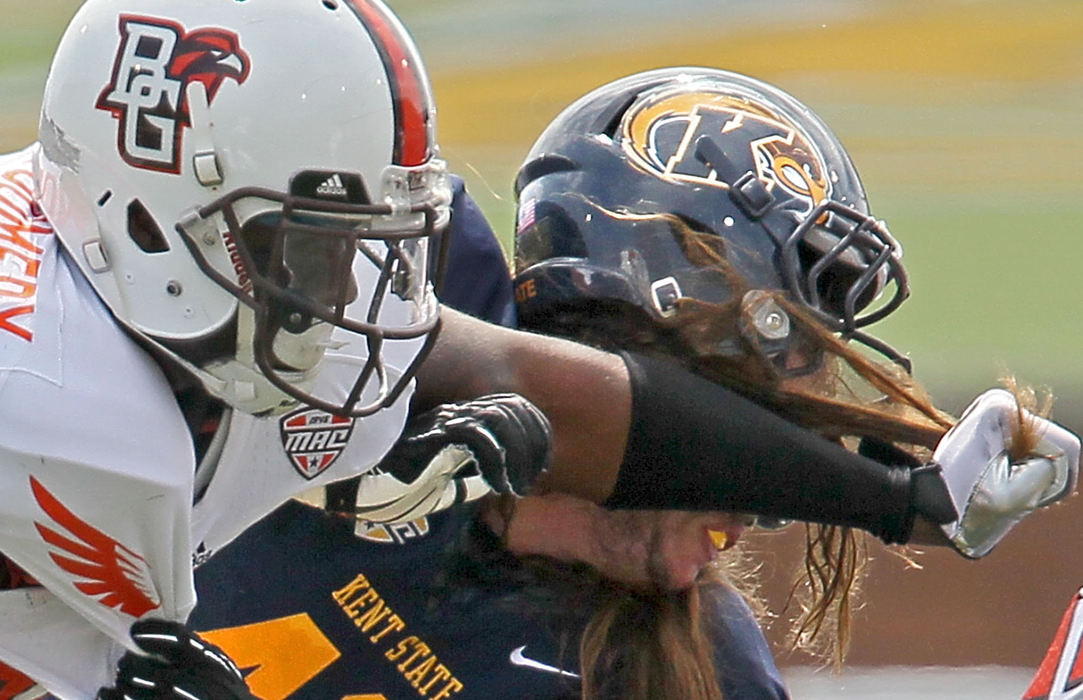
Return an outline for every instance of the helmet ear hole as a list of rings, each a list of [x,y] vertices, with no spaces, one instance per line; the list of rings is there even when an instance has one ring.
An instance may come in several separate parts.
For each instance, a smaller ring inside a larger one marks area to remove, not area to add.
[[[139,199],[133,199],[127,206],[127,224],[128,234],[132,241],[142,250],[147,253],[159,253],[169,251],[170,247],[155,219]]]
[[[527,184],[545,175],[560,172],[574,171],[579,169],[578,165],[573,161],[565,157],[557,155],[544,155],[523,165],[516,179],[515,188],[517,196]]]

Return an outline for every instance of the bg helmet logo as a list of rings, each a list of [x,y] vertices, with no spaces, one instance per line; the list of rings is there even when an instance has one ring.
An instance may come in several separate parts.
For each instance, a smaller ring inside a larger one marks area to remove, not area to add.
[[[696,155],[697,140],[704,137],[712,139],[729,161],[735,174],[754,173],[769,190],[781,186],[792,197],[805,202],[809,211],[830,194],[830,183],[827,177],[825,159],[815,146],[793,124],[767,107],[749,99],[691,85],[688,89],[673,91],[648,100],[627,112],[621,125],[625,151],[633,162],[663,178],[696,184],[727,188],[730,184],[724,176],[702,162]]]
[[[242,84],[249,74],[249,58],[241,48],[236,34],[219,28],[203,28],[188,32],[178,24],[168,20],[122,15],[119,22],[120,39],[111,81],[100,94],[96,107],[112,113],[118,122],[117,148],[123,160],[134,167],[170,173],[180,173],[181,144],[184,128],[191,125],[187,95],[189,83],[197,82],[203,85],[208,106],[213,102],[223,82],[228,78]]]

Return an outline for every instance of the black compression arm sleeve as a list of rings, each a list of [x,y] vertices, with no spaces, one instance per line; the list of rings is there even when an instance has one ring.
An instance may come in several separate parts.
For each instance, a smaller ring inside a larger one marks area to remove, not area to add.
[[[629,441],[613,494],[605,505],[616,508],[719,510],[752,513],[765,516],[853,526],[865,529],[890,543],[907,541],[913,522],[908,467],[890,467],[854,453],[788,421],[744,397],[666,361],[639,355],[623,354],[632,379],[633,407]]]

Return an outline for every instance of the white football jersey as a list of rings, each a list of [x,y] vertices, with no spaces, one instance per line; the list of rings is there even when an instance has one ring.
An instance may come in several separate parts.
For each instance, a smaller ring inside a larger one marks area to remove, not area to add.
[[[86,698],[111,681],[113,664],[123,652],[131,622],[144,615],[184,620],[195,603],[192,569],[255,521],[288,499],[314,487],[370,470],[397,439],[404,423],[410,395],[408,390],[393,406],[365,419],[346,419],[304,406],[283,416],[261,418],[235,412],[224,420],[225,439],[211,478],[199,502],[193,507],[194,447],[186,423],[161,369],[119,326],[74,265],[34,203],[31,149],[0,157],[0,494],[0,551],[39,581],[45,589],[0,590],[0,658],[62,697]],[[326,356],[319,382],[333,382],[343,369],[355,370],[356,359],[342,354]]]

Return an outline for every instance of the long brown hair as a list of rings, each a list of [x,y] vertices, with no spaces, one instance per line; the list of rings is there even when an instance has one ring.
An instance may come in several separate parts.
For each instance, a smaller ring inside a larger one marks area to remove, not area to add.
[[[612,589],[597,608],[583,631],[579,647],[583,698],[688,698],[698,700],[720,700],[722,696],[711,652],[714,645],[702,628],[700,583],[684,591],[640,591]]]
[[[569,691],[584,700],[653,700],[657,698],[679,698],[683,700],[723,700],[720,677],[713,655],[717,643],[703,623],[701,608],[712,586],[737,587],[755,600],[753,571],[740,552],[722,554],[702,573],[694,586],[680,591],[668,590],[661,582],[637,588],[606,577],[589,565],[541,556],[514,556],[503,545],[500,535],[512,515],[504,512],[489,518],[493,511],[504,511],[499,498],[487,502],[490,511],[473,522],[445,568],[448,590],[485,589],[491,585],[516,612],[554,631],[561,643],[560,664],[565,669],[573,647],[578,653],[579,690],[569,681]]]
[[[724,241],[716,235],[697,232],[684,221],[666,213],[655,216],[666,222],[690,262],[707,274],[716,274],[718,284],[729,291],[729,301],[715,305],[688,298],[679,299],[674,315],[661,320],[628,303],[589,301],[554,310],[549,331],[608,348],[635,350],[664,356],[705,377],[736,390],[797,423],[853,448],[861,438],[872,438],[894,446],[924,462],[955,419],[935,406],[927,392],[900,366],[857,349],[779,290],[758,290],[752,299],[767,297],[785,311],[805,352],[819,359],[822,369],[813,378],[794,384],[758,344],[756,334],[745,332],[751,323],[750,285],[729,263]],[[804,564],[793,583],[787,604],[800,608],[791,625],[791,644],[840,666],[848,650],[852,614],[859,604],[860,584],[867,570],[869,555],[866,535],[847,527],[808,523],[806,527]],[[1000,380],[1016,397],[1018,409],[1006,447],[1014,460],[1032,452],[1040,437],[1029,415],[1049,416],[1053,396],[1046,390],[1042,396],[1007,375]],[[621,217],[619,212],[604,212],[610,216]]]
[[[723,239],[696,231],[675,216],[662,214],[690,262],[707,274],[717,274],[718,284],[729,291],[729,302],[714,304],[688,298],[679,299],[674,313],[663,320],[649,315],[641,308],[620,302],[594,300],[575,302],[553,309],[545,331],[611,349],[634,350],[666,357],[704,377],[730,387],[798,423],[840,443],[850,438],[873,438],[899,446],[922,459],[953,424],[953,419],[935,406],[925,391],[900,367],[857,350],[779,290],[759,290],[788,314],[802,351],[816,359],[820,370],[799,382],[793,382],[746,329],[751,325],[748,282],[728,262]],[[793,585],[789,602],[800,609],[791,629],[793,645],[840,664],[848,649],[852,613],[858,604],[859,584],[867,568],[868,550],[863,534],[842,526],[806,524],[804,565]]]

